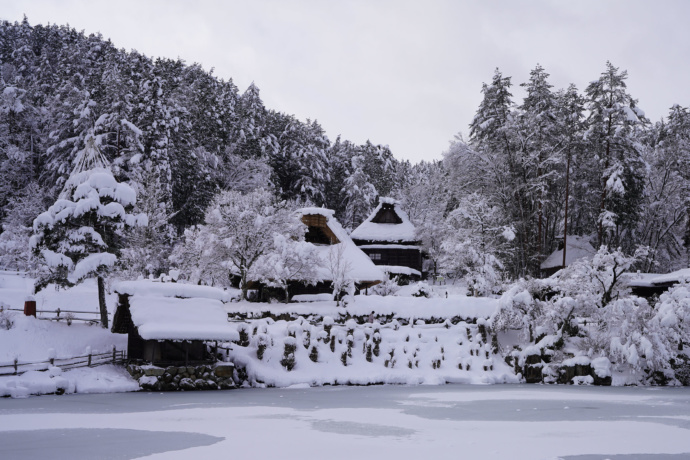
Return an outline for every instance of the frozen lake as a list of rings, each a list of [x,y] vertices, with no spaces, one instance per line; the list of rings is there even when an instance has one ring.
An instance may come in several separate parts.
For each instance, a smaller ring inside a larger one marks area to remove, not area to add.
[[[690,459],[690,388],[618,388],[506,385],[483,386],[448,385],[442,386],[401,386],[246,389],[225,392],[141,393],[31,397],[27,399],[0,399],[0,459],[131,459],[145,456],[150,459],[230,458],[283,459],[471,459],[562,459],[575,460]]]

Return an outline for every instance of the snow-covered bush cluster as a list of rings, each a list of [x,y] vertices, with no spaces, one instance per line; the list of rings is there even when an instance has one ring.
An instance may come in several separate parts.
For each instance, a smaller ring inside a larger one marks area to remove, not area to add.
[[[579,261],[549,279],[537,280],[521,280],[509,288],[499,301],[499,308],[491,319],[492,329],[498,332],[520,331],[521,350],[512,354],[522,367],[531,355],[534,362],[526,364],[543,366],[542,375],[537,375],[537,380],[558,381],[558,376],[551,373],[560,366],[600,364],[606,358],[615,373],[626,379],[625,383],[678,383],[675,372],[686,373],[684,343],[690,342],[690,333],[684,323],[690,303],[690,293],[686,285],[682,284],[661,295],[655,303],[630,294],[623,275],[646,251],[639,251],[635,256],[624,256],[620,250],[610,251],[603,246],[592,261]]]
[[[247,383],[252,385],[285,386],[300,383],[315,385],[334,384],[351,384],[362,385],[382,383],[487,383],[518,382],[513,370],[502,359],[485,329],[478,325],[462,321],[456,324],[449,322],[428,325],[419,320],[404,326],[395,320],[382,325],[377,322],[359,324],[353,319],[337,324],[332,317],[327,316],[321,321],[312,323],[300,317],[293,321],[275,321],[270,318],[250,321],[246,326],[249,331],[248,341],[229,344],[231,350],[225,358],[246,370]]]

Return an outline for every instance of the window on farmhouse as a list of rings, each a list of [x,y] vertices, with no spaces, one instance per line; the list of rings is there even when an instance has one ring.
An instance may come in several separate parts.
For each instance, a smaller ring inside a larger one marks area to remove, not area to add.
[[[317,244],[329,245],[333,243],[329,237],[324,231],[323,228],[316,226],[309,226],[308,230],[305,234],[305,241],[310,243]]]
[[[375,260],[381,260],[381,254],[379,253],[370,253],[369,255],[370,259]]]

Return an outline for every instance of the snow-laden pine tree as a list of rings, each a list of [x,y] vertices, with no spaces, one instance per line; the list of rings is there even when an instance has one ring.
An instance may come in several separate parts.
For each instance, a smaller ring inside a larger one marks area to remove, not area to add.
[[[115,264],[120,250],[124,243],[124,231],[126,227],[147,226],[147,216],[143,214],[135,215],[131,213],[136,200],[136,192],[129,185],[117,182],[108,168],[107,161],[99,150],[99,138],[92,131],[85,137],[83,148],[77,153],[74,163],[74,168],[56,202],[34,220],[33,225],[34,234],[29,242],[35,253],[41,259],[40,276],[36,284],[37,291],[52,283],[58,286],[72,286],[88,278],[97,277],[99,303],[102,327],[108,328],[107,308],[105,302],[105,277]]]
[[[396,163],[389,146],[375,145],[368,140],[365,144],[361,146],[360,151],[364,158],[364,170],[368,176],[370,181],[376,190],[379,196],[390,196],[394,186]]]
[[[600,194],[598,224],[599,243],[627,247],[632,240],[631,235],[639,220],[644,187],[646,168],[641,156],[640,129],[647,121],[643,111],[637,107],[637,101],[628,94],[626,82],[628,72],[620,70],[607,61],[606,68],[598,80],[592,82],[586,89],[587,107],[589,113],[586,137],[588,144],[588,152],[593,155],[597,163],[596,171],[599,178],[599,190]]]
[[[275,140],[273,136],[266,132],[267,112],[263,102],[260,97],[260,91],[257,85],[253,81],[245,92],[241,95],[238,101],[237,112],[239,115],[239,123],[236,127],[236,131],[233,135],[233,145],[232,152],[246,158],[261,158],[273,144]]]
[[[127,245],[122,248],[118,264],[118,276],[127,279],[135,279],[142,275],[146,277],[153,276],[157,277],[169,271],[170,265],[168,258],[171,253],[176,236],[165,202],[164,190],[161,186],[158,176],[152,172],[141,169],[135,169],[132,179],[132,188],[137,192],[137,201],[132,212],[146,215],[148,219],[148,225],[131,227],[126,232]]]
[[[527,93],[519,110],[519,128],[521,151],[521,161],[527,174],[525,187],[527,195],[533,203],[531,213],[536,231],[531,232],[536,235],[535,246],[532,250],[533,266],[539,265],[544,256],[545,248],[549,248],[560,229],[547,226],[547,222],[557,222],[560,216],[560,199],[557,186],[562,175],[559,167],[563,163],[561,155],[562,147],[558,134],[560,125],[557,115],[556,95],[551,90],[552,86],[548,81],[549,74],[538,64],[530,73],[529,81],[522,84]]]
[[[6,207],[6,215],[2,222],[0,237],[0,267],[3,269],[29,272],[36,268],[36,261],[32,254],[29,243],[32,232],[32,222],[45,208],[48,197],[45,191],[36,182],[32,182],[12,197]]]
[[[291,198],[308,204],[323,205],[326,199],[326,185],[330,179],[328,169],[328,162],[327,153],[330,143],[323,130],[317,122],[308,120],[305,124],[292,116],[288,116],[275,112],[270,112],[268,126],[275,138],[273,146],[267,154],[269,163],[273,170],[273,182],[281,195],[284,199]]]
[[[365,170],[365,156],[361,154],[355,154],[350,161],[350,167],[345,178],[342,191],[345,197],[345,213],[343,223],[346,228],[354,229],[364,221],[371,211],[378,193]]]
[[[506,225],[511,224],[516,230],[516,236],[513,242],[514,249],[507,267],[517,276],[528,272],[534,268],[533,241],[534,215],[533,211],[535,202],[530,195],[529,176],[529,165],[525,160],[520,137],[518,132],[519,126],[510,90],[511,78],[505,76],[496,68],[491,84],[484,84],[482,90],[484,97],[470,126],[470,148],[464,147],[459,143],[462,162],[454,162],[467,165],[467,173],[476,177],[471,182],[484,182],[485,191],[493,203],[500,206],[502,214],[506,217]],[[463,197],[456,195],[456,200]]]
[[[562,196],[563,219],[562,232],[564,236],[563,244],[566,249],[564,253],[564,261],[567,254],[567,241],[568,235],[584,235],[590,233],[594,225],[584,223],[582,204],[587,201],[585,197],[589,189],[587,180],[580,180],[575,172],[580,171],[579,162],[583,154],[584,112],[584,100],[574,85],[570,85],[566,90],[559,91],[556,96],[556,106],[559,129],[557,135],[557,139],[562,155],[561,174],[562,194],[557,194],[556,201]],[[548,251],[556,247],[547,247]]]

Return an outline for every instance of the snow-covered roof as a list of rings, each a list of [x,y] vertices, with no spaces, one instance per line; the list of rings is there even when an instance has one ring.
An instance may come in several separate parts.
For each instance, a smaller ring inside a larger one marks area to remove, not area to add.
[[[653,273],[626,273],[625,275],[626,281],[629,286],[636,287],[653,287],[653,280],[659,276],[659,274]]]
[[[235,327],[227,321],[227,314],[221,301],[207,298],[194,298],[184,299],[156,296],[141,296],[135,295],[130,298],[130,309],[132,320],[142,338],[146,340],[223,340],[230,341],[238,338],[238,333]]]
[[[223,302],[227,302],[233,297],[232,293],[218,288],[177,283],[164,283],[145,280],[120,282],[115,284],[114,289],[117,293],[130,295],[129,306],[132,320],[142,338],[148,340],[235,340],[239,336],[236,328],[227,321],[227,313],[223,306]]]
[[[297,211],[300,216],[318,215],[326,217],[326,224],[339,241],[337,244],[327,245],[315,245],[318,255],[322,262],[321,266],[317,268],[318,278],[324,281],[332,280],[333,276],[329,267],[329,260],[334,258],[341,257],[343,266],[348,267],[346,278],[359,282],[372,282],[381,281],[386,278],[384,273],[378,268],[364,252],[355,245],[350,237],[334,216],[334,211],[321,208],[303,208]]]
[[[127,294],[131,296],[186,298],[195,298],[212,299],[224,302],[230,302],[235,296],[233,292],[209,286],[204,286],[180,283],[167,283],[150,280],[137,280],[135,281],[124,281],[116,283],[113,287],[114,291],[121,294]]]
[[[380,198],[379,204],[366,220],[351,233],[351,238],[356,240],[393,242],[416,241],[415,233],[415,229],[406,212],[400,209],[398,201],[391,198]],[[380,223],[374,222],[378,214],[384,207],[389,210],[395,213],[401,222],[399,223]]]
[[[675,283],[682,281],[690,281],[690,268],[687,268],[679,270],[673,272],[655,277],[652,281],[652,283],[658,285],[658,284]]]
[[[577,260],[584,258],[592,258],[596,252],[594,248],[589,242],[586,237],[568,235],[567,238],[566,267],[570,265]],[[563,250],[561,249],[553,252],[541,265],[541,270],[559,267],[563,267]]]
[[[413,268],[405,266],[391,265],[379,265],[377,266],[386,272],[391,274],[398,275],[416,276],[421,277],[421,272]]]

